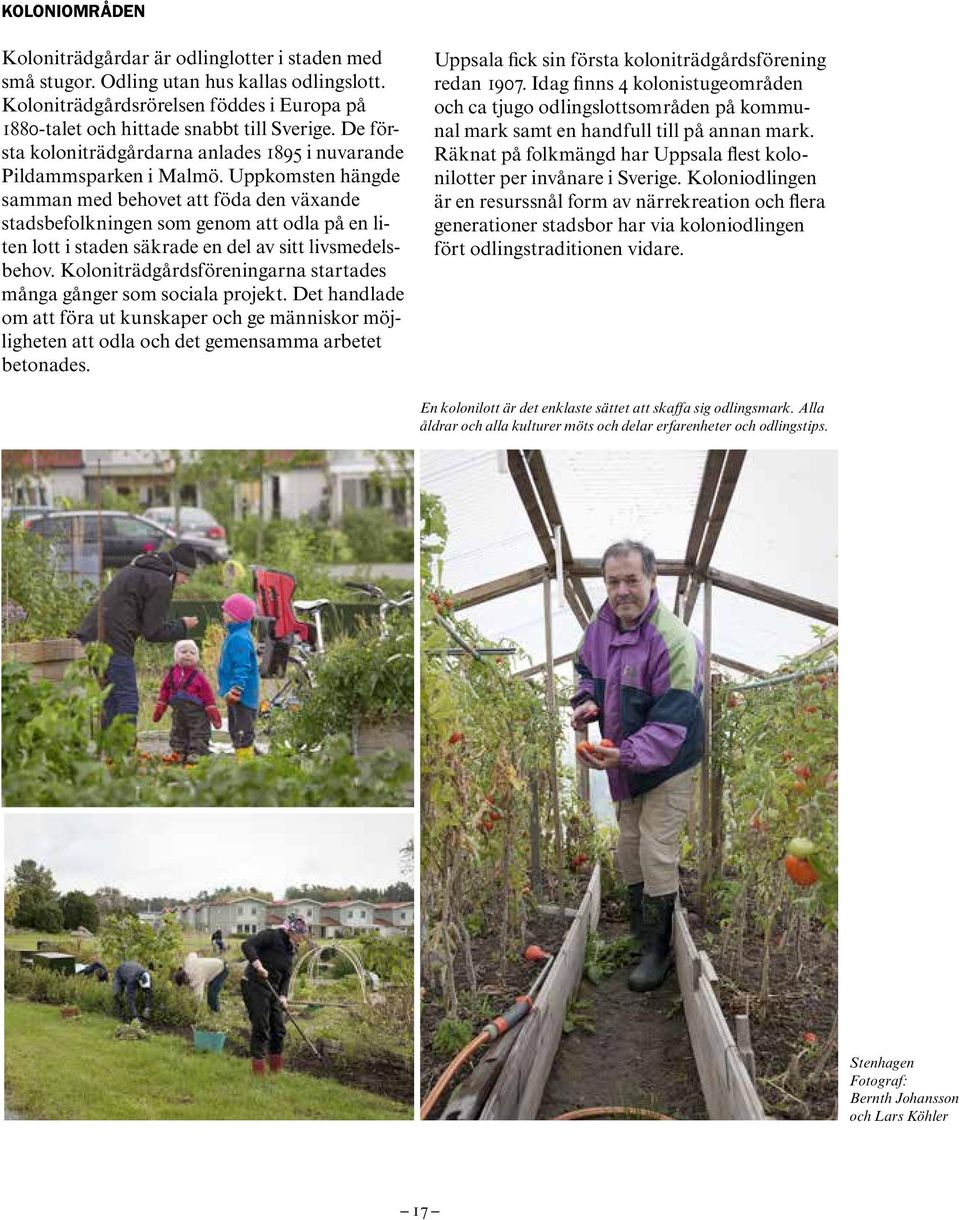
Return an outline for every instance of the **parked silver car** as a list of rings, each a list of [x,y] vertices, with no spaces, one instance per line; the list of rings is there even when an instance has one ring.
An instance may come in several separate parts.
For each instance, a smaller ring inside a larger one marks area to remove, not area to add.
[[[195,507],[181,506],[178,539],[193,543],[205,556],[210,553],[215,561],[222,562],[230,557],[230,549],[226,539],[226,531],[207,510]],[[155,522],[172,531],[175,529],[175,509],[169,505],[147,509],[143,515],[146,519]]]

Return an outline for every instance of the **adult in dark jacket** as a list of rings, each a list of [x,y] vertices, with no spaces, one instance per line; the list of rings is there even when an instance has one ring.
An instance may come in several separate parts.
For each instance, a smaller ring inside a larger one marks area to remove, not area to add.
[[[152,980],[149,970],[136,961],[129,960],[120,963],[114,974],[113,985],[113,994],[118,1003],[122,1003],[121,996],[125,998],[125,1006],[128,1019],[132,1020],[138,1017],[137,999],[139,991],[143,995],[143,1017],[148,1020],[151,1014],[152,992]]]
[[[174,642],[184,638],[197,624],[197,618],[189,616],[171,619],[167,617],[175,585],[185,583],[196,569],[196,552],[189,543],[179,543],[170,551],[139,555],[113,578],[79,626],[76,635],[84,643],[99,641],[109,644],[112,650],[104,681],[111,687],[103,708],[104,727],[121,713],[136,722],[139,704],[134,655],[136,640],[141,637],[152,643]]]
[[[264,1075],[268,1063],[271,1072],[281,1072],[283,1045],[286,1031],[284,1015],[296,948],[308,933],[308,927],[301,917],[295,916],[285,920],[281,927],[264,930],[242,942],[241,949],[248,962],[241,984],[241,992],[252,1026],[250,1043],[253,1074]]]

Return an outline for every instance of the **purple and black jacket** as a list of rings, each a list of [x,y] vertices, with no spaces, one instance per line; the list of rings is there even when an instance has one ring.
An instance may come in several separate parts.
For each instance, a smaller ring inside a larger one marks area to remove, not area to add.
[[[580,679],[572,707],[591,699],[600,709],[600,729],[621,751],[621,766],[607,770],[612,800],[621,801],[642,794],[700,762],[703,749],[704,728],[701,701],[703,686],[703,646],[680,619],[662,605],[656,588],[636,625],[624,631],[611,607],[606,601],[587,628],[574,660]]]

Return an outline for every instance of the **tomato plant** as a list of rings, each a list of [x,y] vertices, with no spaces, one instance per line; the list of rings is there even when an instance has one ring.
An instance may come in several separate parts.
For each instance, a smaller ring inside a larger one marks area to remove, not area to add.
[[[531,833],[537,836],[541,858],[548,869],[557,856],[548,814],[551,754],[558,759],[562,733],[561,718],[548,715],[542,689],[511,674],[493,658],[448,654],[453,640],[443,625],[445,621],[471,648],[502,644],[482,638],[470,622],[456,615],[453,598],[443,585],[443,549],[447,533],[441,501],[424,494],[421,501],[422,543],[421,554],[421,903],[427,927],[423,956],[424,982],[436,992],[448,1020],[455,1020],[477,1006],[478,981],[473,948],[478,935],[491,939],[502,978],[509,956],[521,952],[530,903]],[[563,779],[561,801],[566,822],[564,861],[591,859],[592,820],[578,806],[572,782]],[[542,818],[534,830],[530,823],[535,791]],[[469,996],[459,995],[465,978]]]
[[[811,655],[784,662],[784,681],[728,693],[721,691],[715,701],[714,748],[723,777],[724,855],[723,877],[716,887],[725,929],[722,952],[732,955],[735,969],[745,926],[750,922],[763,934],[764,952],[758,1002],[762,1010],[769,976],[769,958],[776,930],[801,929],[814,920],[835,927],[837,911],[837,763],[838,672],[835,667],[836,643]],[[811,671],[827,665],[832,667],[818,674]]]

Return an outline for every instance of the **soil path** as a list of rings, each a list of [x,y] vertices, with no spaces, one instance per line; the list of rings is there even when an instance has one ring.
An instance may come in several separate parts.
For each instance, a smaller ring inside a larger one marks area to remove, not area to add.
[[[679,1119],[707,1119],[707,1115],[687,1031],[678,984],[673,970],[660,990],[640,995],[628,990],[626,980],[632,965],[627,965],[595,987],[584,980],[578,997],[592,1002],[586,1017],[594,1026],[594,1032],[579,1028],[563,1036],[537,1117],[547,1120],[567,1111],[595,1106],[632,1106],[651,1110]],[[609,940],[628,933],[625,924],[600,923],[599,934]]]

